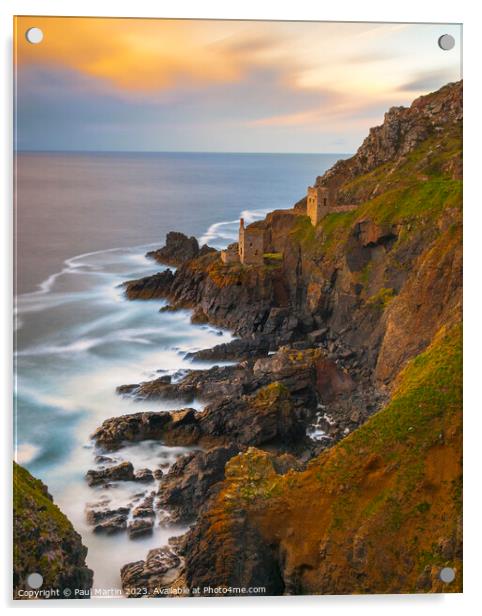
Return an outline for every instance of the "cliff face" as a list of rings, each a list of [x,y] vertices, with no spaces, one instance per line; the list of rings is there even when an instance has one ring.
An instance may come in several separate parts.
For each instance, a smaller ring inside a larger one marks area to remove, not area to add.
[[[217,390],[231,402],[211,403],[199,416],[196,434],[202,434],[202,423],[228,439],[222,445],[235,445],[241,453],[227,461],[224,477],[199,511],[199,518],[183,542],[184,576],[190,586],[265,586],[268,593],[447,592],[461,591],[461,459],[462,179],[462,85],[457,82],[415,101],[410,108],[390,109],[382,126],[374,128],[353,158],[338,163],[317,182],[336,184],[341,203],[359,203],[356,210],[329,214],[313,228],[303,198],[291,210],[271,212],[262,223],[267,253],[263,266],[223,265],[215,251],[182,263],[175,273],[169,272],[125,284],[129,298],[165,297],[173,307],[192,307],[196,318],[232,328],[242,339],[196,354],[201,359],[244,357],[243,363],[200,375],[194,371],[174,387],[183,392],[208,381],[211,394]],[[331,441],[309,448],[299,435],[312,419],[319,402],[331,417],[323,426]],[[241,425],[245,417],[267,424],[269,437],[253,442],[228,427]],[[287,387],[291,397],[267,401],[262,414],[254,403],[259,386],[275,388]],[[290,364],[290,371],[274,369],[284,356],[291,358],[316,354],[316,362],[302,375]],[[170,385],[163,382],[129,386],[161,397]],[[445,586],[438,577],[442,566],[456,569],[455,581]],[[298,459],[284,468],[278,458],[285,453]],[[302,383],[303,397],[295,399]],[[279,449],[280,440],[289,448]]]
[[[459,592],[462,588],[461,487],[461,330],[456,326],[448,330],[444,327],[427,350],[409,363],[398,379],[390,403],[351,435],[310,462],[305,471],[278,475],[271,454],[252,448],[228,462],[222,489],[214,502],[187,537],[187,579],[190,585],[207,585],[209,580],[228,587],[265,585],[269,594],[337,594],[360,593]],[[450,586],[443,583],[438,576],[443,567],[453,567],[457,576]]]
[[[461,312],[461,219],[462,85],[456,82],[415,101],[410,108],[394,108],[387,113],[384,124],[373,129],[355,156],[334,166],[318,182],[336,182],[340,201],[360,203],[355,211],[329,214],[314,228],[306,214],[303,200],[291,210],[271,212],[263,223],[268,256],[262,266],[223,265],[215,251],[183,263],[174,274],[168,271],[151,278],[127,283],[126,292],[130,298],[166,297],[173,307],[195,307],[195,318],[231,328],[239,336],[261,339],[269,335],[272,351],[282,344],[305,339],[308,333],[326,329],[325,345],[333,355],[353,353],[349,368],[364,366],[380,386],[388,385],[407,360],[425,348],[441,325],[459,320]]]
[[[350,182],[356,178],[362,176],[387,163],[393,170],[393,165],[403,164],[407,156],[417,148],[421,143],[439,135],[449,132],[462,121],[462,81],[445,86],[436,92],[416,99],[409,108],[401,107],[392,107],[385,115],[383,124],[372,129],[354,156],[348,159],[340,161],[316,181],[321,185],[332,185],[343,188],[340,194],[341,202],[350,203],[359,202],[377,194],[376,190],[370,191],[370,185],[358,186],[359,190],[351,190]],[[461,159],[444,165],[443,172],[455,179],[460,179],[462,175]]]
[[[40,480],[36,479],[25,469],[14,462],[14,485],[13,536],[14,556],[13,560],[14,572],[14,598],[21,599],[27,597],[19,595],[19,591],[30,590],[26,580],[31,573],[40,573],[43,578],[42,589],[59,590],[59,597],[53,595],[49,598],[66,598],[63,594],[64,589],[72,590],[76,589],[88,591],[92,587],[93,572],[86,566],[85,559],[88,549],[83,546],[80,536],[67,518],[54,503],[46,487]]]

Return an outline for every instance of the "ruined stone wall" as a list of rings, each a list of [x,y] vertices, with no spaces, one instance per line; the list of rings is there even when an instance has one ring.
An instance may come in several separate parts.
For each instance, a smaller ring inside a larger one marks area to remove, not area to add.
[[[263,264],[264,246],[264,233],[262,229],[253,229],[240,227],[239,244],[239,254],[241,263],[248,265],[249,264]]]
[[[232,243],[225,249],[221,251],[221,261],[225,264],[239,263],[240,259],[238,243]]]

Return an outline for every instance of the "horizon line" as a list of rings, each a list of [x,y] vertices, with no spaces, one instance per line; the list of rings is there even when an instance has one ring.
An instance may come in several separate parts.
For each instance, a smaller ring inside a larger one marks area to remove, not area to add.
[[[14,148],[14,154],[30,153],[47,154],[140,154],[234,154],[257,155],[324,155],[351,156],[355,152],[288,152],[257,151],[211,150],[80,150],[44,149],[18,149]]]

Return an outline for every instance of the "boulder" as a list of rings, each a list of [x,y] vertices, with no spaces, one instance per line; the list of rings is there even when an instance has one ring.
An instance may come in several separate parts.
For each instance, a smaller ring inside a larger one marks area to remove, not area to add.
[[[89,470],[86,474],[86,479],[89,486],[93,486],[97,485],[106,484],[116,481],[133,481],[135,478],[133,465],[129,462],[126,461],[114,466],[96,470]]]
[[[201,256],[214,249],[204,245],[200,251],[197,239],[193,236],[189,237],[182,233],[173,231],[166,234],[166,242],[164,246],[157,250],[148,252],[146,256],[154,259],[160,263],[169,265],[178,266],[199,256]]]
[[[134,519],[128,523],[127,527],[127,531],[130,539],[135,539],[144,536],[152,534],[153,530],[154,522],[151,517],[140,517]]]
[[[148,552],[146,559],[126,564],[121,568],[121,577],[122,587],[127,597],[135,598],[139,596],[135,589],[147,589],[147,595],[143,594],[142,596],[163,596],[162,590],[174,585],[182,573],[183,567],[183,561],[179,555],[169,546],[162,547],[153,549]]]
[[[170,268],[156,274],[138,279],[125,282],[122,286],[124,290],[126,297],[131,300],[139,299],[146,300],[158,298],[163,298],[168,295],[171,285],[174,280],[174,275]]]
[[[153,473],[150,469],[146,468],[138,470],[134,474],[134,480],[140,482],[144,483],[148,483],[154,481],[154,477]]]
[[[239,452],[237,446],[232,445],[224,447],[217,447],[206,452],[199,450],[182,457],[173,465],[165,476],[159,489],[158,507],[168,509],[171,516],[171,521],[186,523],[193,521],[199,512],[216,490],[220,482],[224,477],[224,468],[227,461]]]

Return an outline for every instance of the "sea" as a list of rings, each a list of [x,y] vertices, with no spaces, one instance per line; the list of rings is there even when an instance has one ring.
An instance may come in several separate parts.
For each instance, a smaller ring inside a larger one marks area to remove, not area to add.
[[[121,566],[145,558],[149,550],[167,543],[167,538],[187,531],[185,527],[156,525],[152,536],[131,540],[126,533],[109,536],[93,533],[85,518],[86,505],[107,498],[112,506],[124,505],[140,491],[137,482],[120,482],[110,490],[87,487],[84,474],[95,465],[95,452],[90,435],[108,417],[147,410],[159,411],[183,407],[181,402],[136,401],[116,395],[117,385],[140,382],[167,373],[177,378],[194,365],[184,358],[186,353],[231,340],[231,333],[210,325],[191,325],[189,311],[159,312],[164,300],[126,301],[120,284],[127,280],[152,274],[164,268],[145,257],[145,252],[163,245],[167,231],[178,230],[218,249],[236,240],[240,216],[249,224],[264,217],[270,210],[289,208],[306,193],[306,187],[344,155],[330,154],[160,153],[74,153],[20,152],[15,157],[15,404],[14,409],[15,459],[46,483],[55,501],[74,524],[88,550],[87,563],[94,571],[94,588],[105,596],[119,596]],[[150,441],[131,445],[115,453],[116,461],[130,460],[136,469],[171,465],[187,448],[170,448]],[[202,408],[200,400],[191,406]]]

